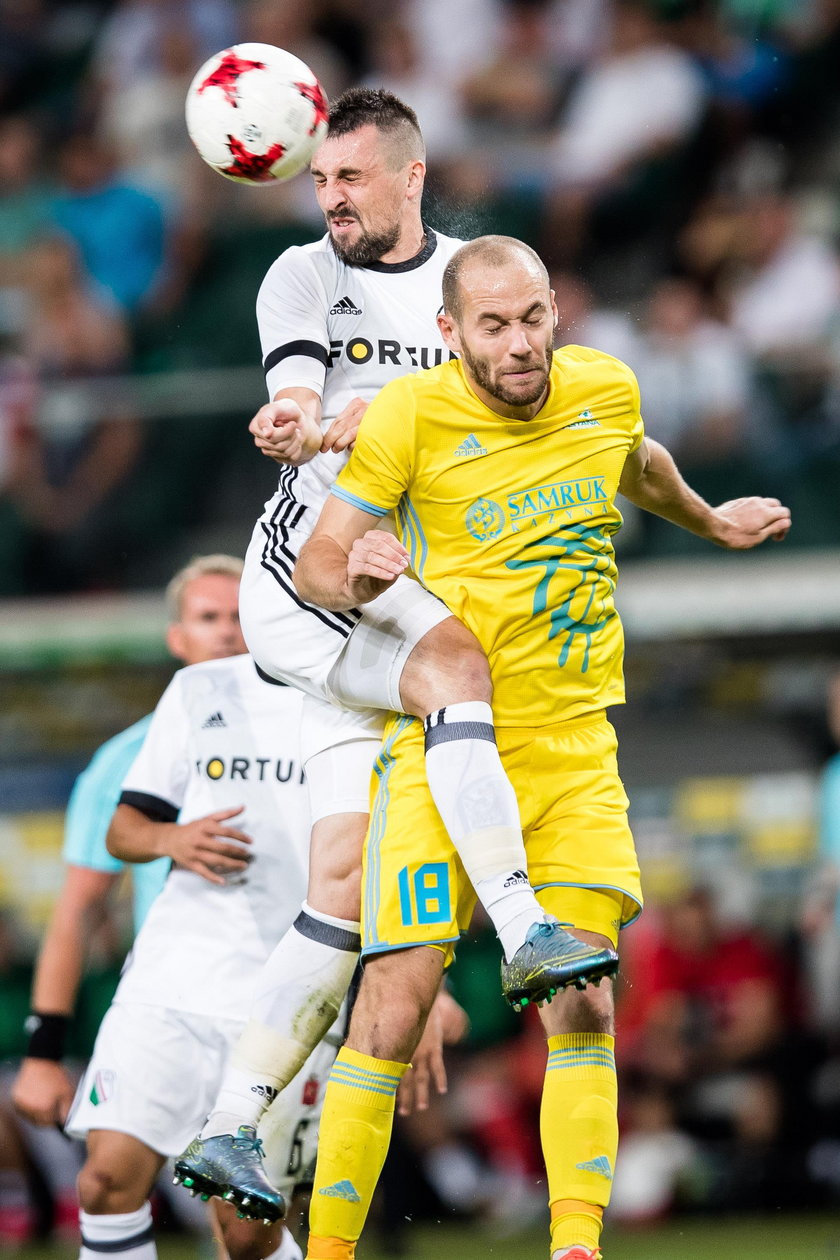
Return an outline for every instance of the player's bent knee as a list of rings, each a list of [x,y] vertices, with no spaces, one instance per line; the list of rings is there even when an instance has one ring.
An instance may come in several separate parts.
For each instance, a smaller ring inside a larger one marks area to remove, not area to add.
[[[349,1047],[373,1057],[400,1062],[408,1062],[418,1044],[438,989],[443,965],[443,954],[439,951],[421,948],[398,951],[372,957],[368,962],[352,1018],[348,1041]]]
[[[488,660],[476,637],[457,619],[449,618],[429,631],[412,651],[404,668],[400,682],[400,689],[405,711],[421,717],[443,705],[467,701],[491,702],[493,691]]]
[[[554,998],[550,1005],[543,1007],[540,1013],[547,1035],[574,1033],[593,1033],[613,1035],[615,1030],[614,1011],[614,999],[612,982],[605,978],[598,987],[590,985],[584,990],[568,989]]]
[[[137,1184],[137,1180],[128,1169],[112,1166],[99,1158],[87,1160],[78,1174],[77,1185],[79,1204],[83,1211],[99,1215],[137,1211],[147,1199],[148,1187]]]

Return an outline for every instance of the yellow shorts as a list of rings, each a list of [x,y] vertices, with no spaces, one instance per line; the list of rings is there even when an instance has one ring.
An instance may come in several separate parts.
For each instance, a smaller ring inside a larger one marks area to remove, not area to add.
[[[638,864],[627,818],[627,798],[617,770],[615,732],[602,712],[583,720],[536,728],[504,728],[497,730],[498,749],[519,801],[530,878],[545,909],[563,923],[605,935],[615,943],[620,929],[640,914],[642,899]],[[384,744],[374,768],[371,817],[365,848],[362,907],[363,955],[420,945],[440,946],[450,962],[457,939],[468,927],[477,898],[438,814],[427,785],[422,722],[410,717],[392,716],[386,728]]]

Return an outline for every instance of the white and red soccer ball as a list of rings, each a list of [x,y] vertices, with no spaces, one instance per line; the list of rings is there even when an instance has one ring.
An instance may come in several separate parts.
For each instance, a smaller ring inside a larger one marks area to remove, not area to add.
[[[289,179],[303,169],[327,134],[329,113],[326,97],[316,77],[303,61],[283,49],[260,43],[242,43],[216,54],[199,69],[189,88],[186,101],[186,126],[191,139],[203,160],[222,175],[239,183],[266,183]]]

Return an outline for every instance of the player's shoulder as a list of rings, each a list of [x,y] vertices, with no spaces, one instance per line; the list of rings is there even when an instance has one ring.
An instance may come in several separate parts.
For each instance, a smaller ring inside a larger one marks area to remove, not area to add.
[[[114,794],[140,751],[152,721],[152,714],[149,714],[108,740],[98,748],[87,765],[78,776],[74,784],[71,800],[77,808],[89,807],[90,802]]]
[[[185,666],[176,671],[172,681],[185,691],[197,685],[203,686],[247,679],[256,671],[253,659],[248,652]]]
[[[279,287],[283,288],[296,281],[304,283],[319,279],[324,282],[335,273],[337,260],[334,252],[330,247],[327,235],[315,241],[289,246],[278,255],[270,266],[262,282],[260,293],[263,297]]]
[[[148,731],[152,718],[152,714],[148,714],[101,745],[94,754],[85,773],[96,774],[107,774],[112,766],[123,764],[127,760],[132,760],[142,744]]]
[[[637,389],[636,376],[631,367],[623,361],[605,352],[586,346],[572,344],[561,347],[554,352],[554,362],[568,375],[588,378],[595,382],[614,387],[623,383],[633,392]]]
[[[435,229],[436,245],[436,251],[440,251],[441,258],[447,261],[455,252],[468,242],[460,238],[450,236]]]

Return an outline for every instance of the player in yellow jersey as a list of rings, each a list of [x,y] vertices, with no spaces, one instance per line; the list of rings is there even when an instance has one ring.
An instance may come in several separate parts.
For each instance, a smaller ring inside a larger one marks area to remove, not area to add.
[[[347,609],[373,598],[408,568],[475,632],[490,661],[499,752],[519,798],[530,878],[545,909],[585,943],[608,949],[642,905],[639,875],[606,707],[623,701],[621,625],[613,602],[616,573],[611,537],[621,525],[616,493],[721,546],[742,549],[787,534],[790,513],[775,499],[744,498],[713,509],[686,485],[664,447],[644,437],[636,379],[624,364],[596,351],[574,346],[551,353],[556,313],[544,266],[532,249],[507,237],[484,237],[459,249],[444,271],[441,332],[460,360],[388,384],[367,410],[352,454],[295,569],[295,581],[302,598],[331,609]],[[311,1213],[310,1260],[351,1260],[387,1149],[397,1085],[405,1072],[458,935],[468,924],[475,899],[424,782],[424,754],[443,757],[458,728],[441,713],[434,725],[403,716],[392,718],[375,773],[376,790],[365,854],[363,941],[367,963],[346,1046],[340,1053],[327,1092]],[[565,992],[541,1012],[549,1044],[540,1128],[548,1177],[553,1260],[595,1260],[618,1143],[612,990],[609,980],[599,988]],[[370,526],[394,508],[401,539]]]

